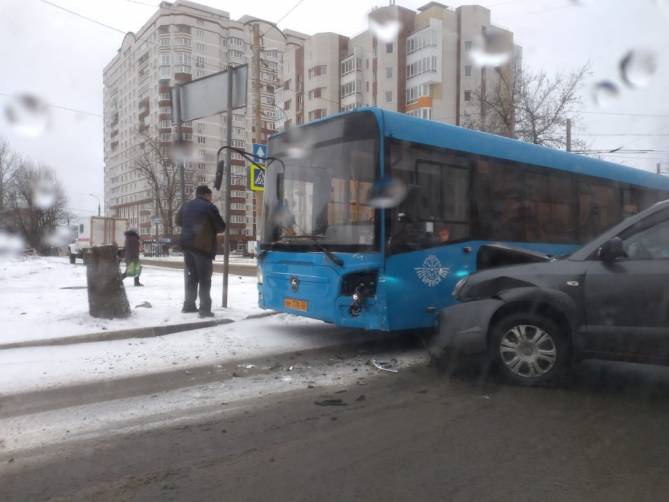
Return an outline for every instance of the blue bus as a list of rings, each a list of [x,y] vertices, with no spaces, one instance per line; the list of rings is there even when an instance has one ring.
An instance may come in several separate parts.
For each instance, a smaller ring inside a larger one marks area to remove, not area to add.
[[[439,311],[454,302],[451,292],[458,281],[476,270],[478,251],[483,244],[500,243],[553,255],[565,255],[629,215],[669,197],[669,179],[645,171],[467,129],[374,108],[366,108],[332,116],[270,137],[269,153],[282,161],[271,165],[266,176],[263,219],[258,257],[259,303],[262,308],[306,316],[342,326],[384,331],[429,328],[436,325]],[[380,182],[396,193],[407,192],[392,208],[372,203]]]

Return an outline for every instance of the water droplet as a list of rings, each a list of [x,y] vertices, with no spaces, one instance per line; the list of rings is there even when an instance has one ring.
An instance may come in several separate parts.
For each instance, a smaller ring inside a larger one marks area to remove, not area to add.
[[[177,143],[170,145],[169,150],[170,158],[175,162],[190,162],[194,160],[194,150],[192,142],[187,142],[183,142]]]
[[[34,186],[33,197],[33,204],[42,210],[46,210],[50,208],[55,204],[57,196],[55,184],[49,180],[41,180]]]
[[[401,31],[402,25],[398,20],[394,19],[384,20],[386,21],[370,19],[369,22],[369,29],[378,39],[386,43],[389,43],[397,39],[399,32]]]
[[[72,231],[66,227],[62,226],[57,228],[45,237],[43,241],[46,245],[53,247],[62,247],[67,245],[74,241],[74,235]]]
[[[653,3],[659,7],[661,13],[668,18],[669,18],[669,0],[653,0]]]
[[[636,88],[646,87],[657,70],[657,61],[654,53],[646,50],[631,50],[621,59],[619,67],[622,79],[629,87]]]
[[[22,94],[9,101],[5,107],[4,112],[6,120],[14,129],[19,134],[28,137],[37,137],[44,133],[49,124],[50,118],[50,113],[48,104],[39,97],[29,94]]]
[[[26,247],[25,242],[22,237],[18,235],[4,232],[0,231],[0,256],[5,257],[11,256],[15,256],[21,253]]]
[[[489,66],[493,67],[502,65],[509,61],[511,57],[513,47],[510,39],[503,31],[492,29],[484,34],[480,35],[474,40],[470,54],[471,61],[478,66]]]
[[[373,184],[368,200],[368,204],[373,207],[380,208],[390,208],[398,206],[406,198],[408,191],[407,186],[400,180],[393,178],[381,178]]]
[[[618,86],[612,82],[605,80],[597,83],[593,86],[592,93],[592,98],[595,104],[600,107],[605,108],[611,105],[619,96],[620,92]]]
[[[287,131],[287,138],[288,145],[286,151],[288,158],[293,159],[302,159],[308,157],[314,149],[315,143],[315,139],[307,130],[299,128],[295,128]]]

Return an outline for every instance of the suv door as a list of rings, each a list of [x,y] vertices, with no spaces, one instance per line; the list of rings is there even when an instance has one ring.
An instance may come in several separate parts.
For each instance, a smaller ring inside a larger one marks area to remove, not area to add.
[[[620,357],[643,357],[661,360],[666,359],[669,354],[669,212],[662,211],[640,221],[619,234],[627,256],[609,264],[595,258],[588,264],[585,283],[586,313],[586,335],[587,351],[613,353]]]

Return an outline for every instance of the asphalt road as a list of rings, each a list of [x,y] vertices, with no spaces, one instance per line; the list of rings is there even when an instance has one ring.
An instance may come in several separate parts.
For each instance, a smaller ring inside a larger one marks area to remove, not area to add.
[[[344,388],[306,389],[276,398],[265,397],[238,403],[236,415],[222,412],[189,423],[134,434],[78,442],[63,449],[48,460],[23,466],[19,458],[0,473],[1,500],[93,500],[100,501],[149,500],[248,500],[333,501],[354,500],[545,501],[552,500],[653,501],[666,500],[669,489],[669,369],[602,363],[582,364],[574,383],[559,389],[530,389],[511,387],[466,371],[449,378],[426,366],[407,367],[397,375],[382,373],[366,385]],[[335,398],[343,400],[341,406],[319,406],[314,402]]]

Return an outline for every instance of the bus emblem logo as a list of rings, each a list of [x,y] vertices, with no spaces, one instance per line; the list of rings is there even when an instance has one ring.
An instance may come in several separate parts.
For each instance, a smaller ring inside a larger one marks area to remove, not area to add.
[[[299,279],[296,277],[291,277],[290,282],[290,286],[292,290],[293,291],[297,291],[299,287]]]
[[[418,277],[423,283],[429,287],[436,287],[443,279],[447,277],[450,271],[448,267],[443,267],[438,258],[434,255],[428,255],[424,261],[422,267],[416,267],[415,270]]]

